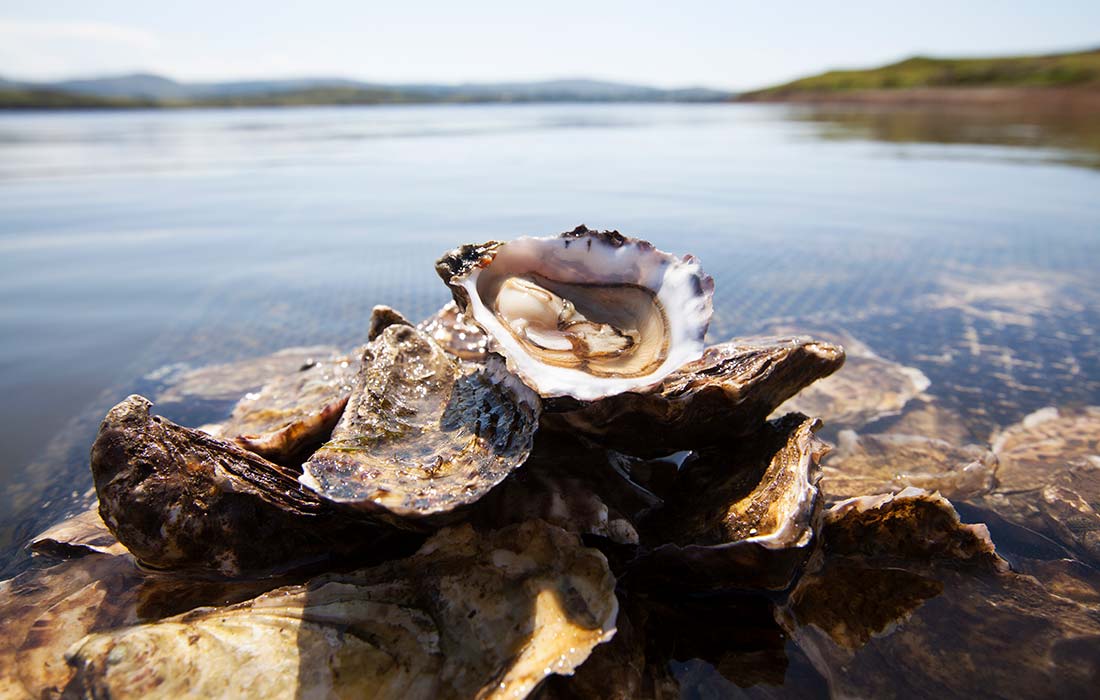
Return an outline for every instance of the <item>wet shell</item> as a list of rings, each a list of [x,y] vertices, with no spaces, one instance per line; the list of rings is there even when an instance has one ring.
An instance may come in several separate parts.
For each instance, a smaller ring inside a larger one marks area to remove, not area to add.
[[[348,405],[330,440],[303,465],[302,482],[325,499],[348,505],[400,526],[416,528],[425,524],[412,521],[444,518],[460,507],[478,500],[528,458],[541,407],[538,397],[506,370],[500,357],[491,357],[483,364],[460,365],[424,332],[407,325],[397,324],[387,327],[365,349],[359,376]]]
[[[790,338],[751,338],[735,340],[707,348],[701,358],[680,368],[649,393],[627,393],[576,406],[561,402],[543,415],[543,424],[552,429],[583,434],[605,445],[633,453],[685,450],[733,440],[756,431],[775,408],[808,385],[834,372],[844,364],[845,354],[841,347],[802,336]]]
[[[694,462],[687,462],[664,506],[652,512],[641,524],[642,545],[651,550],[640,557],[630,575],[643,579],[655,578],[661,585],[711,589],[756,587],[778,590],[786,588],[810,553],[821,510],[818,461],[828,448],[814,434],[821,422],[795,413],[763,425],[756,433],[741,440],[737,447],[702,452]]]
[[[151,402],[135,394],[111,409],[104,420],[92,449],[91,466],[103,521],[118,540],[144,563],[159,568],[212,572],[229,576],[289,568],[355,552],[380,550],[384,535],[371,526],[334,510],[329,504],[297,482],[297,474],[236,445],[150,415]]]
[[[573,672],[597,645],[613,637],[618,606],[606,560],[598,551],[583,547],[577,537],[545,523],[534,521],[482,535],[468,525],[437,532],[414,556],[372,568],[318,577],[304,585],[280,588],[240,605],[201,610],[150,624],[90,635],[72,647],[68,660],[78,670],[69,688],[84,696],[120,698],[170,698],[182,695],[256,698],[337,697],[406,698],[522,698],[550,674]]]
[[[917,435],[897,434],[860,435],[848,429],[839,433],[837,447],[823,462],[822,489],[831,500],[901,489],[910,486],[941,492],[946,497],[963,499],[974,498],[989,492],[994,487],[997,462],[995,455],[986,447],[977,445],[955,446],[943,440]]]
[[[462,312],[454,301],[450,301],[434,314],[417,324],[417,328],[426,332],[447,351],[462,360],[475,361],[483,361],[488,353],[488,339],[484,332]]]
[[[300,464],[311,450],[327,440],[344,409],[358,370],[358,359],[347,355],[331,354],[311,359],[293,372],[279,375],[268,380],[259,391],[246,394],[235,406],[230,417],[220,428],[220,435],[257,454],[281,464]]]
[[[526,238],[459,247],[438,261],[436,270],[452,290],[459,309],[488,334],[490,349],[506,357],[510,369],[543,397],[567,396],[586,401],[630,391],[647,391],[682,365],[700,357],[712,311],[713,281],[691,256],[680,258],[658,250],[648,242],[624,237],[617,232],[595,232],[582,226],[557,238]]]

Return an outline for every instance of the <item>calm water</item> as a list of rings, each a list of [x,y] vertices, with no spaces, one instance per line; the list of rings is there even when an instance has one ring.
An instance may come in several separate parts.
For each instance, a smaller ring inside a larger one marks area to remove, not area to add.
[[[770,106],[553,106],[367,108],[0,115],[0,478],[0,551],[20,544],[91,486],[85,458],[97,422],[109,406],[164,374],[163,367],[249,358],[291,345],[362,342],[371,305],[383,303],[420,318],[448,299],[431,265],[441,252],[459,243],[559,232],[583,223],[650,239],[665,250],[697,254],[718,283],[713,340],[787,324],[845,329],[890,359],[920,368],[932,381],[930,393],[962,415],[972,433],[983,436],[1045,405],[1100,404],[1100,307],[1100,141],[1095,123],[994,115],[812,110]],[[192,422],[213,416],[168,416]]]

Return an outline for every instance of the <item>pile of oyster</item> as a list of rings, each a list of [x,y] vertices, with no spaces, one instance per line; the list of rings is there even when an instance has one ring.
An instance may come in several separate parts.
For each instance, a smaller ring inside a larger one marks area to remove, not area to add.
[[[646,242],[581,227],[559,236],[462,246],[444,255],[435,266],[455,300],[417,325],[386,306],[373,309],[365,346],[349,354],[327,351],[280,355],[283,368],[241,399],[225,422],[192,430],[152,414],[150,400],[131,395],[108,412],[90,454],[99,509],[61,524],[35,540],[36,552],[59,561],[0,584],[0,613],[9,629],[0,645],[0,696],[172,697],[185,694],[248,697],[654,697],[676,696],[701,659],[743,688],[787,684],[795,694],[811,675],[839,695],[890,694],[887,687],[844,675],[871,644],[956,580],[960,594],[940,596],[948,617],[968,613],[977,595],[999,604],[1019,591],[1056,606],[1047,590],[1009,570],[982,525],[964,525],[944,497],[915,489],[845,500],[827,509],[818,484],[826,444],[814,435],[822,423],[801,413],[771,415],[803,388],[842,367],[841,346],[798,336],[743,339],[705,347],[714,285],[694,258],[668,255]],[[1089,682],[1087,665],[1066,676],[1058,664],[1081,655],[1065,638],[1099,639],[1100,621],[1066,603],[1059,626],[1033,639],[1027,653],[1044,655],[1063,688]],[[941,689],[901,656],[891,675],[908,679],[908,692]],[[720,682],[701,676],[691,681],[723,691]]]

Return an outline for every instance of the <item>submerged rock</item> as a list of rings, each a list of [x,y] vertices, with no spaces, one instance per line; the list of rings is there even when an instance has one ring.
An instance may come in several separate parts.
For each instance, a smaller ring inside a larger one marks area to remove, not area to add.
[[[981,502],[1006,518],[1052,538],[1071,550],[1092,566],[1100,566],[1100,406],[1078,409],[1043,409],[1028,416],[1021,422],[1007,428],[994,437],[993,449],[1000,463],[997,488]]]
[[[912,486],[941,493],[948,498],[970,499],[987,493],[994,487],[997,459],[989,449],[976,445],[955,446],[943,440],[917,435],[894,434],[860,435],[850,430],[840,431],[836,449],[825,458],[822,467],[822,490],[831,499],[843,499],[865,494],[899,490]]]
[[[1033,578],[1012,572],[996,554],[983,526],[962,525],[947,500],[912,488],[897,495],[850,500],[827,513],[823,537],[826,555],[820,568],[800,579],[779,619],[826,680],[833,697],[1075,697],[1092,694],[1100,666],[1095,650],[1100,638],[1100,614],[1051,593]]]
[[[577,538],[543,522],[533,521],[481,536],[468,525],[439,532],[412,557],[368,569],[319,577],[303,585],[277,589],[243,604],[199,611],[157,622],[93,635],[74,645],[67,657],[77,671],[69,689],[86,696],[121,698],[176,697],[183,694],[265,698],[346,695],[382,698],[523,697],[548,675],[572,672],[597,645],[613,637],[617,607],[613,580],[602,554],[582,546]]]

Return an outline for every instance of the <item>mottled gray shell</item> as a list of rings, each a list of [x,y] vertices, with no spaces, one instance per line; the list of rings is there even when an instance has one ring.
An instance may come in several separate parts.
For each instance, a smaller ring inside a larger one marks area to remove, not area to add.
[[[359,376],[348,405],[329,442],[315,452],[303,466],[302,483],[327,500],[345,504],[403,527],[421,527],[417,520],[446,518],[456,509],[477,501],[527,459],[538,423],[541,402],[533,392],[507,371],[499,357],[491,357],[481,364],[459,364],[426,333],[401,323],[386,327],[365,349]]]

